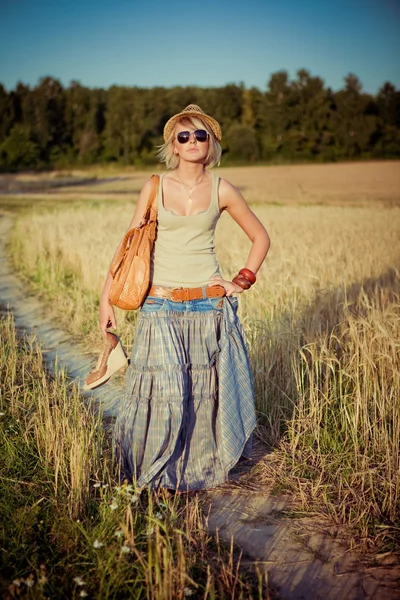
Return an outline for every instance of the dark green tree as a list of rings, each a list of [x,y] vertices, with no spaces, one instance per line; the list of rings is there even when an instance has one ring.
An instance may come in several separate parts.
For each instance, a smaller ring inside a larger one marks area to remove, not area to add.
[[[0,143],[4,141],[13,126],[17,121],[17,116],[15,111],[14,92],[8,93],[2,84],[0,84]]]
[[[400,128],[400,92],[390,82],[386,82],[380,89],[377,96],[377,104],[380,116],[383,122],[389,126]]]
[[[333,119],[335,138],[335,142],[344,157],[349,158],[357,158],[368,152],[378,126],[378,120],[376,116],[368,113],[367,107],[370,105],[371,97],[361,92],[362,88],[361,83],[355,75],[349,74],[345,79],[345,88],[334,95],[334,119]]]
[[[335,93],[325,87],[322,79],[311,75],[306,69],[300,69],[292,82],[285,70],[271,75],[265,92],[232,83],[219,88],[201,88],[194,86],[144,89],[136,87],[114,86],[107,90],[87,88],[74,80],[65,90],[57,79],[45,77],[33,88],[20,83],[9,93],[0,83],[0,139],[2,168],[25,168],[79,164],[92,164],[100,161],[115,161],[122,164],[148,164],[156,162],[156,149],[163,141],[163,128],[169,117],[191,103],[198,104],[221,123],[223,134],[222,142],[224,162],[285,161],[327,161],[371,157],[386,158],[400,156],[400,93],[390,82],[386,82],[375,97],[363,92],[360,81],[352,73],[346,77],[343,89]]]
[[[230,158],[234,160],[240,159],[249,162],[255,162],[258,158],[258,145],[256,135],[254,129],[250,125],[238,123],[233,123],[229,129],[226,136],[226,143],[229,153]]]
[[[65,107],[66,141],[70,149],[69,155],[82,164],[91,164],[99,160],[101,155],[103,138],[103,133],[105,126],[105,95],[103,90],[90,90],[82,86],[79,82],[73,81],[65,93],[66,100]]]
[[[15,170],[23,168],[35,168],[40,162],[40,150],[38,146],[32,139],[31,133],[28,126],[21,124],[15,124],[6,138],[0,145],[0,167],[4,170]]]
[[[62,151],[66,129],[65,122],[65,97],[63,88],[59,81],[50,77],[44,77],[40,81],[37,87],[30,91],[20,85],[18,91],[22,122],[30,131],[33,140],[39,148],[41,161],[51,165],[57,158]]]

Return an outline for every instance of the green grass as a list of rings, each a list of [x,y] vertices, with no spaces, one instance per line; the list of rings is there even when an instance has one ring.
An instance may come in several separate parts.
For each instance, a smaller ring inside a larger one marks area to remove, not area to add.
[[[201,500],[197,497],[169,496],[164,492],[139,491],[117,481],[111,448],[101,423],[60,370],[52,378],[44,371],[41,352],[32,338],[18,339],[11,314],[3,314],[0,319],[0,379],[2,383],[0,406],[0,592],[2,598],[73,599],[87,596],[100,599],[182,599],[188,597],[210,599],[238,598],[242,600],[268,597],[261,576],[238,573],[240,558],[236,548],[226,549],[211,539],[205,531]]]

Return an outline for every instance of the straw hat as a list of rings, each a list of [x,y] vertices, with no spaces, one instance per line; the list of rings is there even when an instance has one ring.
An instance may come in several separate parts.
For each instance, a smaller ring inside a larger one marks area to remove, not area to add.
[[[173,116],[169,119],[165,125],[163,134],[166,142],[168,140],[177,122],[183,118],[188,117],[198,117],[209,126],[214,135],[219,142],[222,137],[221,127],[217,121],[212,117],[204,113],[204,111],[198,106],[194,104],[190,104],[179,113]]]

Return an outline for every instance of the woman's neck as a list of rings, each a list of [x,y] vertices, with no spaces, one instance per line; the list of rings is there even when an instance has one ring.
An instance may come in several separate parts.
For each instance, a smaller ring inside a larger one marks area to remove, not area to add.
[[[203,164],[183,163],[183,165],[181,160],[180,163],[176,170],[180,178],[185,181],[195,181],[199,179],[203,176],[205,170],[205,166]]]

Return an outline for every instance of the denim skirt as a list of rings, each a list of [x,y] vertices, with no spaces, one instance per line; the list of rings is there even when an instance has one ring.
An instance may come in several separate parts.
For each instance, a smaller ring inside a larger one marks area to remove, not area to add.
[[[149,295],[141,308],[137,323],[130,364],[127,370],[125,395],[118,412],[114,432],[116,454],[119,461],[121,478],[135,482],[138,487],[165,488],[187,491],[211,488],[226,481],[230,470],[243,454],[248,456],[251,451],[251,433],[255,425],[253,388],[248,357],[240,324],[236,316],[237,298],[202,299],[179,303]]]

